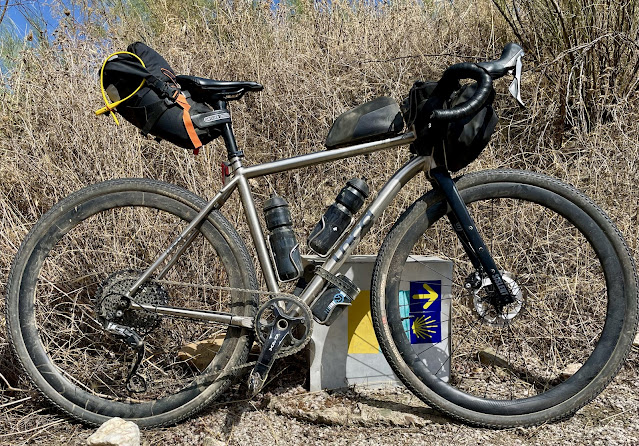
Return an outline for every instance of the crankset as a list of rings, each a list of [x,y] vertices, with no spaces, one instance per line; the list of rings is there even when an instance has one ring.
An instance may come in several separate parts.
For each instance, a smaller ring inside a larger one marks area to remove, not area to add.
[[[312,331],[312,314],[310,308],[301,300],[290,297],[278,297],[268,301],[260,307],[255,318],[255,328],[256,336],[262,347],[258,360],[249,376],[248,382],[249,392],[253,395],[257,394],[265,384],[270,370],[275,360],[279,357],[288,355],[298,351],[306,345],[310,339]]]

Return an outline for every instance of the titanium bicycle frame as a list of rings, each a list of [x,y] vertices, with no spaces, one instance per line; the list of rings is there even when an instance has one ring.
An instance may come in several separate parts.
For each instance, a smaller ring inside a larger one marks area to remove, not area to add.
[[[247,167],[242,166],[243,153],[237,149],[230,123],[223,126],[222,132],[228,153],[229,176],[225,176],[225,184],[171,244],[139,278],[126,294],[132,309],[141,309],[162,315],[183,317],[249,328],[253,328],[253,318],[221,312],[136,303],[132,298],[142,284],[148,280],[164,261],[169,260],[156,277],[158,281],[165,275],[198,234],[197,228],[212,211],[221,208],[234,191],[238,188],[245,215],[268,290],[275,293],[279,292],[279,285],[258,217],[248,180],[282,172],[371,153],[408,144],[416,139],[413,131],[383,140],[353,145],[348,147],[312,153]],[[406,183],[421,171],[430,168],[431,156],[413,156],[393,174],[347,234],[341,236],[339,241],[327,254],[326,259],[320,267],[332,274],[336,273],[377,219],[393,200]],[[507,302],[510,294],[504,285],[501,275],[479,235],[469,214],[447,170],[434,169],[431,181],[440,186],[454,215],[448,216],[461,242],[476,267],[482,266]],[[327,281],[316,274],[303,291],[299,298],[310,307]]]

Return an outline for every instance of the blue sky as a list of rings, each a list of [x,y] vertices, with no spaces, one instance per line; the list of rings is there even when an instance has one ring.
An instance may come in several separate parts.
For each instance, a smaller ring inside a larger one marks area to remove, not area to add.
[[[19,36],[25,36],[33,28],[24,16],[37,17],[43,21],[49,33],[57,26],[58,19],[53,17],[49,1],[27,0],[9,0],[9,7],[6,15],[2,23],[6,26],[13,21],[15,25],[15,29]],[[56,1],[57,4],[64,4],[64,1]]]

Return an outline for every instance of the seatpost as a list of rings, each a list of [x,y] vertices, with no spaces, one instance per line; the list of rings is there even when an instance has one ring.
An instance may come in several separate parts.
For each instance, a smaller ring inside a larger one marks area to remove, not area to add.
[[[243,151],[237,149],[236,140],[232,128],[232,122],[221,124],[221,134],[224,140],[227,151],[229,161],[236,157],[244,157]],[[222,100],[215,101],[214,108],[217,110],[227,110],[227,102]]]

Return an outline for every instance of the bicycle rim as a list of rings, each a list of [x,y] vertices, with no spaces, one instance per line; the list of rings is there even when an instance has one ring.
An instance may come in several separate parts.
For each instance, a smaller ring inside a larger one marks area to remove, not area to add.
[[[636,300],[625,298],[623,281],[625,272],[605,231],[585,212],[569,200],[537,186],[508,183],[472,187],[462,193],[478,229],[517,301],[499,312],[487,304],[492,285],[486,280],[479,288],[467,288],[469,276],[475,271],[444,214],[447,206],[442,202],[434,203],[421,219],[413,215],[411,228],[397,231],[403,233],[392,262],[399,269],[423,255],[434,255],[450,262],[452,273],[428,272],[430,278],[440,283],[441,325],[434,335],[442,338],[439,345],[429,343],[423,326],[428,314],[412,314],[409,300],[401,297],[399,275],[391,275],[386,286],[385,317],[392,332],[388,354],[393,358],[393,350],[399,353],[399,361],[411,369],[406,380],[423,397],[441,409],[468,421],[488,425],[495,419],[495,425],[529,424],[571,413],[594,397],[613,376],[627,349],[627,335],[621,342],[626,308],[630,301],[634,306],[628,317],[636,317]],[[428,349],[442,348],[449,357],[435,365],[429,357]],[[540,417],[526,422],[515,417],[544,412]],[[489,414],[483,418],[472,413]]]
[[[75,203],[70,212],[60,211],[57,217],[33,229],[42,234],[26,263],[20,286],[20,321],[21,335],[31,360],[38,372],[33,382],[56,404],[76,416],[93,423],[101,422],[103,416],[139,419],[141,424],[157,425],[176,421],[200,409],[203,404],[229,385],[228,378],[209,386],[196,384],[199,377],[224,370],[245,360],[248,346],[246,330],[184,319],[160,318],[148,312],[127,310],[120,319],[113,316],[119,297],[177,236],[198,212],[182,201],[153,193],[159,186],[148,181],[143,190],[120,190],[98,194]],[[138,293],[135,298],[139,303],[160,304],[186,308],[220,311],[241,315],[251,315],[255,309],[250,293],[232,292],[217,287],[250,288],[250,268],[240,262],[234,252],[233,241],[207,221],[199,229],[199,234],[162,280],[145,285],[150,291]],[[145,385],[127,386],[127,377],[136,358],[136,352],[118,337],[106,332],[102,326],[105,318],[133,329],[144,338],[146,352],[138,371]]]

